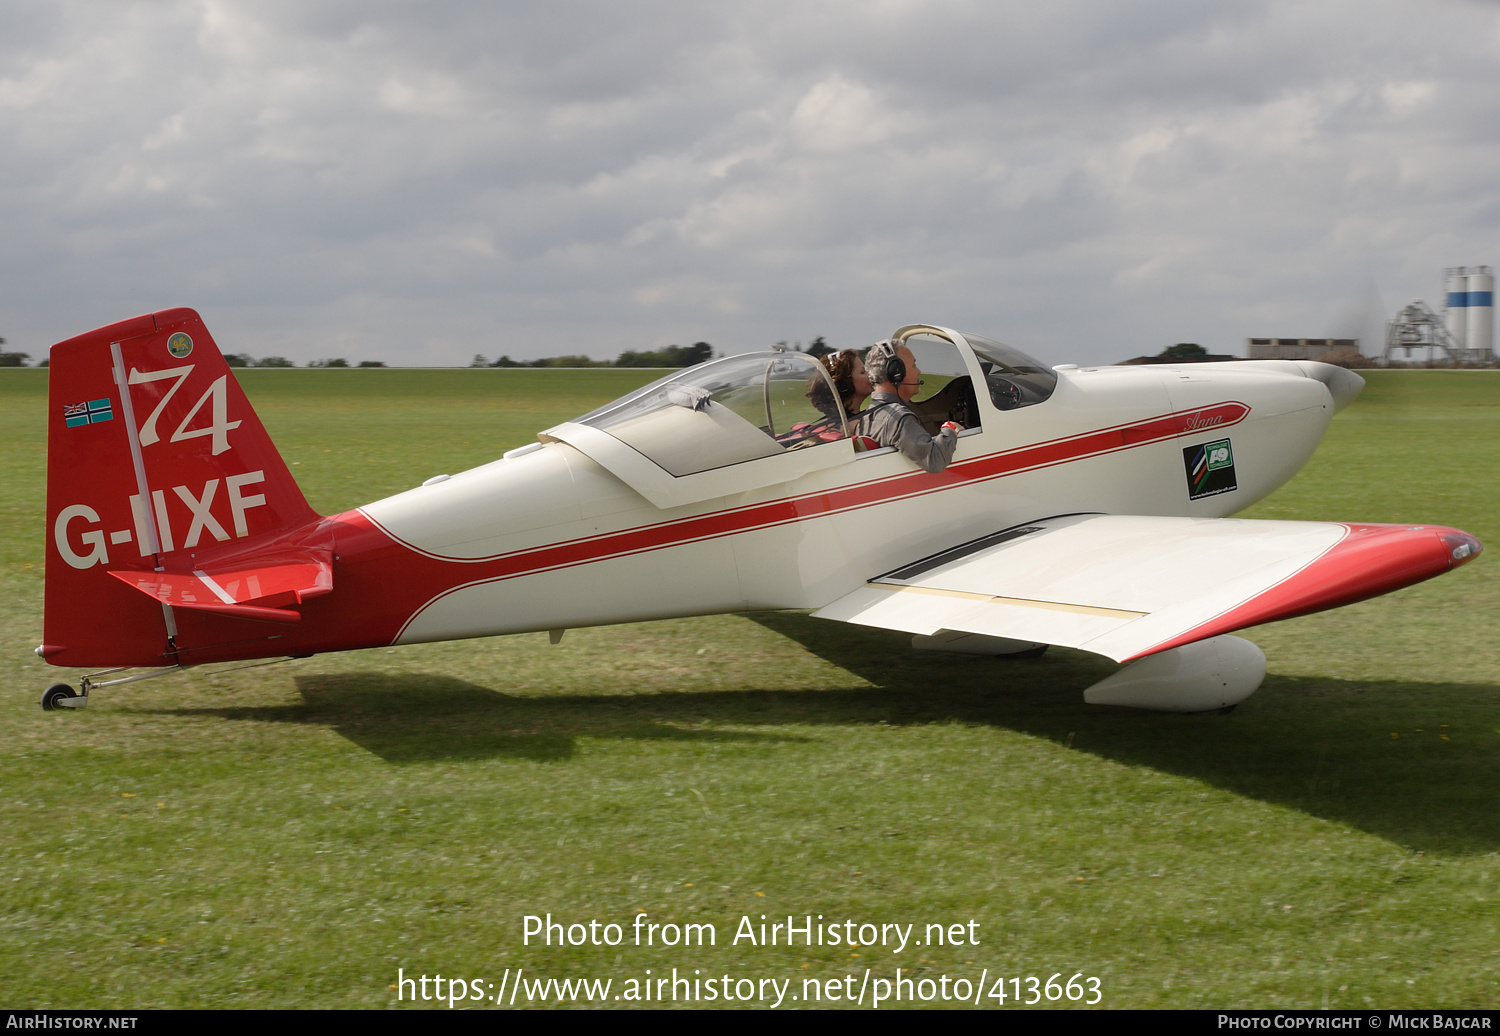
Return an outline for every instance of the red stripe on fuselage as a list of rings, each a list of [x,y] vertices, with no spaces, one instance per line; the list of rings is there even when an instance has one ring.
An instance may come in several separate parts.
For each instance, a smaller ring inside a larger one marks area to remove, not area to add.
[[[437,561],[486,565],[485,573],[444,589],[415,610],[411,619],[443,596],[471,586],[762,529],[934,493],[1166,440],[1180,435],[1232,426],[1244,420],[1251,408],[1240,402],[1227,402],[1181,414],[1165,415],[960,462],[937,474],[914,471],[828,491],[809,494],[480,559],[456,559],[430,554],[394,536],[362,511],[356,513],[396,541]]]
[[[515,558],[545,557],[559,551],[565,560],[555,563],[548,561],[507,574],[518,575],[578,563],[742,532],[929,494],[1010,475],[1128,449],[1195,432],[1229,427],[1242,421],[1251,409],[1243,403],[1227,402],[1181,414],[1166,415],[989,455],[954,464],[940,474],[912,471],[841,488],[711,513],[563,543],[477,558],[454,557],[430,552],[392,533],[360,508],[357,512],[397,543],[432,559],[463,564],[481,564]]]
[[[301,604],[303,623],[255,649],[243,640],[244,628],[197,630],[198,636],[180,639],[182,660],[193,663],[286,654],[312,653],[392,644],[420,612],[442,597],[465,588],[802,521],[929,494],[1238,424],[1250,413],[1249,405],[1226,402],[1192,411],[1123,424],[956,463],[937,475],[917,470],[838,488],[476,559],[446,557],[428,552],[395,536],[360,509],[325,520],[316,536],[298,533],[304,545],[329,538],[328,547],[336,551],[333,593]]]

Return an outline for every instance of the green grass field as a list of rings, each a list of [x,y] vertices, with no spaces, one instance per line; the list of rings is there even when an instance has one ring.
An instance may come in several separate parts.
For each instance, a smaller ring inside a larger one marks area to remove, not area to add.
[[[202,672],[103,690],[86,711],[41,712],[39,691],[64,673],[40,663],[46,372],[0,371],[0,673],[0,1007],[395,1007],[397,973],[477,980],[611,979],[610,998],[649,976],[790,981],[789,998],[845,976],[883,978],[1001,978],[1098,977],[1103,1007],[1500,1007],[1500,586],[1493,557],[1383,599],[1251,631],[1271,664],[1265,686],[1231,715],[1172,716],[1084,706],[1080,690],[1114,668],[1097,656],[1059,650],[1019,663],[910,652],[903,637],[778,612],[571,631],[557,647],[539,635],[332,655],[219,675]],[[477,464],[652,377],[630,370],[248,371],[238,375],[316,509],[332,512]],[[1466,529],[1500,550],[1500,374],[1376,371],[1302,475],[1245,516],[1443,523]],[[765,946],[731,942],[743,916],[916,925],[973,923],[979,945]],[[556,921],[624,925],[621,946],[523,946],[523,917],[550,913]],[[715,946],[633,946],[631,921],[643,910],[649,923],[714,925]]]

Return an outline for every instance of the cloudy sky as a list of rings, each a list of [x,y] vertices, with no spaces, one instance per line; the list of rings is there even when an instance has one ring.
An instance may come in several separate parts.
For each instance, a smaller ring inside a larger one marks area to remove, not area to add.
[[[1114,361],[1187,340],[1238,353],[1246,336],[1372,335],[1385,315],[1418,296],[1439,305],[1442,267],[1500,261],[1500,3],[1483,0],[988,0],[984,2],[376,2],[372,0],[15,0],[0,6],[0,337],[38,358],[51,342],[130,315],[179,304],[199,309],[224,350],[305,360],[336,356],[409,365],[465,364],[471,355],[595,355],[704,340],[730,352],[823,335],[835,346],[864,345],[907,322],[937,322],[1003,339],[1049,362]]]

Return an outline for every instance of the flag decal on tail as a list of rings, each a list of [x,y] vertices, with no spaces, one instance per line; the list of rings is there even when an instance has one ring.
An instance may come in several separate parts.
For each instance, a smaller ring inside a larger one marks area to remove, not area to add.
[[[66,427],[71,428],[106,422],[113,419],[112,401],[107,398],[74,404],[65,404],[62,409]]]

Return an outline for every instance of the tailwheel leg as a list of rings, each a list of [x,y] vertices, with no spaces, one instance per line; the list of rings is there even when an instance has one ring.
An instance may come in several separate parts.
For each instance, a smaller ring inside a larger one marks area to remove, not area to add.
[[[41,697],[42,708],[49,711],[64,708],[83,708],[87,706],[91,689],[144,680],[183,671],[192,666],[174,665],[163,669],[101,681],[96,678],[126,671],[131,667],[119,667],[91,674],[80,679],[81,693],[75,693],[70,685],[61,683],[50,685]]]

